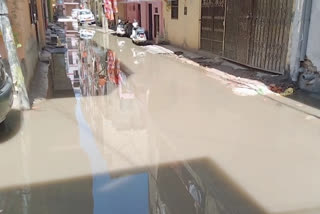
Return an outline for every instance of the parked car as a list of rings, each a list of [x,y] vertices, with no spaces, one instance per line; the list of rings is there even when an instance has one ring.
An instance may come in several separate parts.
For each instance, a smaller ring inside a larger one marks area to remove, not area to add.
[[[78,13],[80,9],[72,9],[72,14],[71,15],[73,19],[77,19],[78,17]]]
[[[78,21],[80,25],[81,27],[81,25],[86,23],[89,24],[95,24],[95,19],[93,14],[90,10],[86,9],[82,9],[78,11]]]
[[[5,120],[7,115],[11,109],[13,101],[13,83],[11,77],[6,73],[4,65],[0,54],[0,123],[1,123]]]

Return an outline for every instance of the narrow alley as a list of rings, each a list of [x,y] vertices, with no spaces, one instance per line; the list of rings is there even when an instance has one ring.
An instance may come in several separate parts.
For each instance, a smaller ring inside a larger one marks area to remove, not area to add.
[[[177,0],[0,0],[0,86],[0,214],[256,214],[320,214],[320,174],[317,169],[320,164],[320,98],[317,92],[320,88],[319,57],[316,41],[318,37],[316,23],[320,4],[307,0],[243,0],[239,1],[221,0],[182,1]],[[31,108],[22,108],[25,100]]]
[[[160,210],[169,210],[173,213],[301,213],[300,209],[318,212],[316,208],[320,202],[320,175],[315,169],[320,163],[318,152],[320,110],[274,94],[241,97],[223,81],[199,70],[197,66],[188,64],[146,46],[136,46],[128,39],[95,31],[92,39],[72,37],[70,44],[75,44],[79,46],[74,63],[78,63],[80,69],[68,73],[74,96],[60,94],[34,103],[33,110],[20,113],[14,111],[8,116],[7,133],[1,138],[0,151],[0,170],[5,173],[0,177],[1,200],[0,209],[10,213],[23,213],[24,208],[30,213],[104,213],[109,211],[115,213],[156,213]]]

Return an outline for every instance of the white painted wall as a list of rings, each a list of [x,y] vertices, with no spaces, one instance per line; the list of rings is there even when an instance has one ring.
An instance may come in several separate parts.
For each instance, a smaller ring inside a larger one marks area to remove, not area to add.
[[[303,16],[303,10],[304,0],[295,0],[294,3],[293,9],[294,13],[292,20],[290,36],[288,48],[288,52],[287,61],[289,65],[290,69],[290,75],[292,80],[294,81],[298,81],[300,65],[300,54],[302,42],[303,24],[302,26]]]
[[[318,69],[319,72],[320,68],[320,26],[319,22],[320,18],[320,1],[318,0],[313,0],[310,28],[309,35],[308,45],[307,52],[307,56],[313,63]]]

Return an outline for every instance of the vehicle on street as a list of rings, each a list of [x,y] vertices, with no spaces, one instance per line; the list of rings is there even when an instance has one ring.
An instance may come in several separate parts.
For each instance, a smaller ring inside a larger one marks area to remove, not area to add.
[[[118,36],[125,36],[126,33],[125,28],[125,23],[120,19],[119,18],[117,26],[116,33]]]
[[[78,17],[78,13],[80,9],[72,9],[72,14],[71,15],[73,19],[77,19]]]
[[[132,39],[133,43],[138,44],[145,44],[147,40],[144,28],[141,28],[141,27],[137,29],[135,34],[136,35],[132,37]]]
[[[90,24],[88,25],[95,24],[95,19],[93,14],[90,10],[86,9],[83,9],[78,11],[78,22],[80,26],[84,24]]]
[[[133,43],[138,44],[145,44],[147,40],[144,28],[140,27],[137,21],[134,21],[132,25],[133,25],[132,33],[130,37],[132,39]]]
[[[1,123],[5,120],[7,115],[11,109],[11,108],[13,101],[13,83],[11,78],[7,73],[4,66],[1,55],[0,56],[0,123]]]

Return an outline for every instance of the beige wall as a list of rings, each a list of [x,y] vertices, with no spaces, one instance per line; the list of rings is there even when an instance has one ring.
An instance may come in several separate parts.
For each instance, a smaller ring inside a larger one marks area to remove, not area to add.
[[[179,0],[179,14],[178,19],[171,19],[171,7],[168,7],[166,1],[164,1],[164,7],[163,9],[164,17],[165,39],[171,44],[179,46],[188,49],[200,49],[200,21],[199,21],[201,14],[201,0]],[[188,11],[187,15],[184,15],[184,7],[186,6]]]

